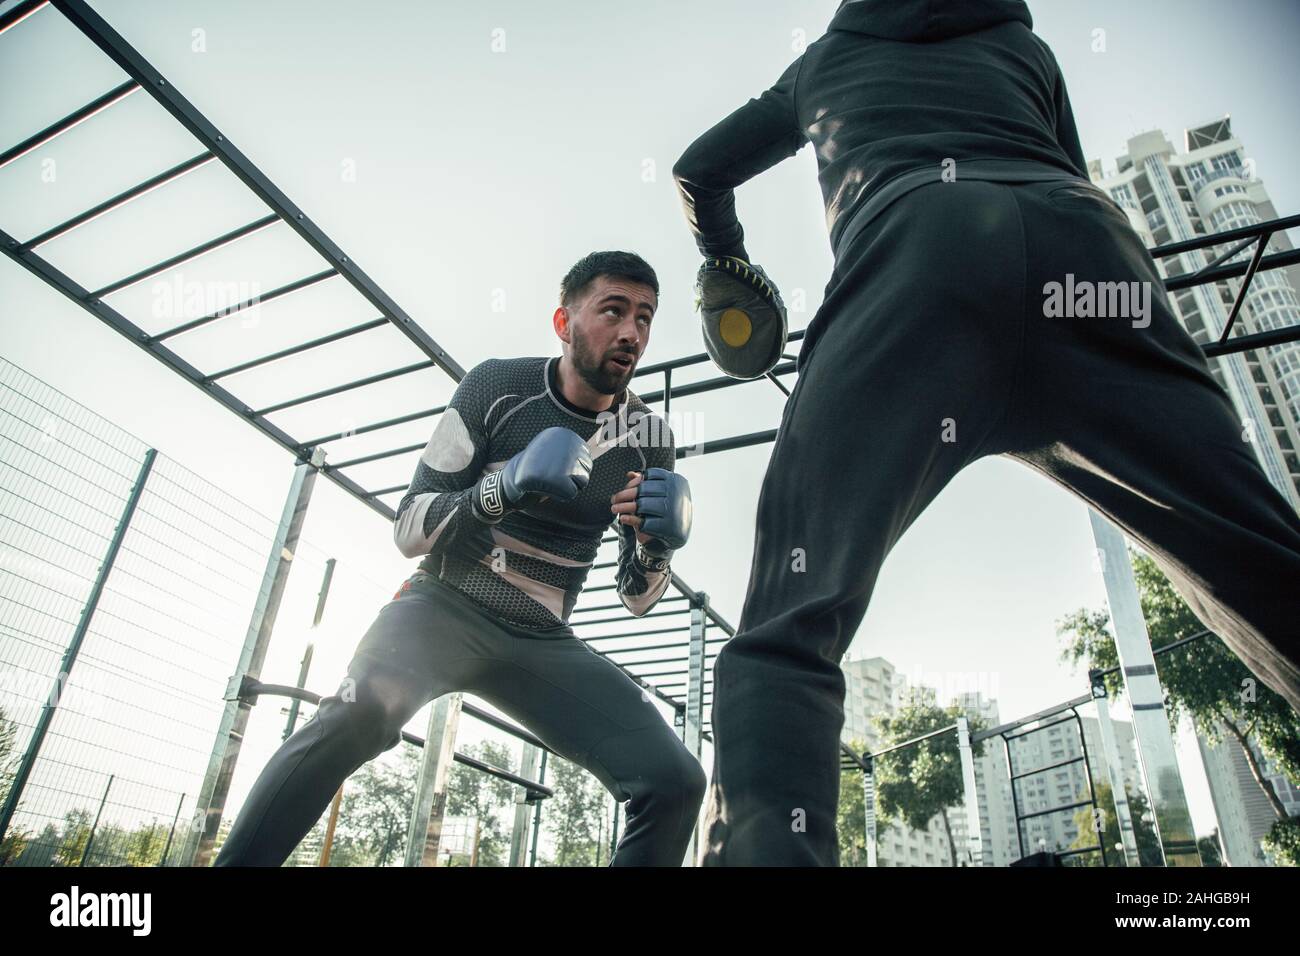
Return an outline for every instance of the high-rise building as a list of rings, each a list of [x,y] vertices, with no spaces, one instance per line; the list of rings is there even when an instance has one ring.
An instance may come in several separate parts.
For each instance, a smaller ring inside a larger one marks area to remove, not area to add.
[[[1261,840],[1276,820],[1276,813],[1256,779],[1238,741],[1226,732],[1218,745],[1211,746],[1198,734],[1197,739],[1219,825],[1220,840],[1227,865],[1238,867],[1271,865],[1261,847]],[[1300,815],[1300,793],[1271,763],[1262,753],[1253,738],[1247,737],[1248,742],[1263,776],[1269,780],[1288,815]]]
[[[903,701],[916,697],[933,702],[935,692],[928,688],[909,688],[906,681],[886,658],[875,657],[866,659],[842,661],[846,681],[845,722],[841,737],[846,743],[865,744],[866,750],[874,752],[882,748],[883,742],[873,722],[877,716],[893,716]],[[902,824],[877,825],[877,866],[949,866],[952,858],[943,821],[936,814],[924,830],[914,830]],[[958,821],[960,808],[948,811],[949,824],[953,829],[953,838],[959,857],[964,846],[964,829]]]
[[[1278,218],[1252,158],[1245,155],[1227,117],[1184,131],[1185,152],[1178,153],[1161,130],[1150,131],[1131,138],[1114,171],[1104,170],[1099,159],[1089,162],[1089,177],[1127,211],[1131,223],[1148,247],[1193,239]],[[1300,341],[1209,359],[1210,370],[1229,395],[1243,423],[1243,439],[1250,442],[1269,480],[1300,511]],[[1254,277],[1232,332],[1233,337],[1300,324],[1299,265],[1257,273]],[[1188,332],[1202,345],[1219,340],[1228,321],[1242,279],[1231,279],[1169,293],[1169,300]],[[1209,266],[1250,260],[1253,245],[1229,243],[1156,261],[1166,278],[1197,272]],[[1269,253],[1292,249],[1285,233],[1277,233],[1268,242]]]

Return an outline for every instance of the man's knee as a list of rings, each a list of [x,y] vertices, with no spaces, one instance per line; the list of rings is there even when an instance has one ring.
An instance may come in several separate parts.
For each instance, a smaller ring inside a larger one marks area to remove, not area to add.
[[[365,680],[341,686],[339,693],[323,700],[316,717],[323,722],[325,733],[346,740],[351,747],[369,759],[400,744],[402,730],[409,717],[408,708],[392,698],[386,699],[374,684]]]
[[[707,786],[707,777],[700,763],[679,742],[676,747],[662,757],[657,763],[652,785],[657,800],[672,804],[692,814],[696,814],[702,804]]]

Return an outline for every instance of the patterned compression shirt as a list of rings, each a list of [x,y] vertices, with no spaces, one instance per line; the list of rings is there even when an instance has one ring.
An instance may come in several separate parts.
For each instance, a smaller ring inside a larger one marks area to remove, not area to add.
[[[566,626],[605,533],[615,521],[609,499],[628,484],[628,471],[644,472],[649,467],[675,468],[675,443],[669,426],[628,389],[618,396],[609,411],[598,413],[570,404],[556,383],[557,356],[484,360],[462,379],[421,455],[413,478],[397,509],[393,539],[404,556],[423,559],[418,567],[457,589],[501,619],[525,628],[542,629]],[[588,485],[572,502],[550,500],[508,513],[494,525],[481,518],[473,505],[479,479],[500,469],[541,431],[552,426],[567,427],[585,439],[594,463]],[[632,614],[642,616],[660,600],[670,581],[669,565],[644,555],[630,526],[617,523],[619,538],[616,584],[620,599]]]

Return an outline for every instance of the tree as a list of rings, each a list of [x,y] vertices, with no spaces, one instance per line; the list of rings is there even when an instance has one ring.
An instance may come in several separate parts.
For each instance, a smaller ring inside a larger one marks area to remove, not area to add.
[[[1219,867],[1223,866],[1220,850],[1220,842],[1217,826],[1210,835],[1199,837],[1197,841],[1199,853],[1203,867]]]
[[[1210,634],[1156,657],[1158,675],[1166,693],[1166,706],[1172,732],[1176,732],[1182,714],[1187,713],[1199,737],[1214,746],[1227,734],[1239,745],[1253,776],[1279,820],[1287,819],[1286,810],[1248,741],[1253,737],[1266,757],[1295,785],[1300,778],[1300,716],[1282,697],[1263,685],[1217,635]],[[1129,549],[1141,604],[1153,651],[1206,630],[1150,557]],[[1058,623],[1058,634],[1064,638],[1063,661],[1103,669],[1119,664],[1108,612],[1080,608]],[[1122,676],[1115,672],[1105,678],[1108,694],[1117,695],[1123,690]]]
[[[555,795],[548,799],[543,814],[543,827],[553,836],[554,856],[545,864],[555,866],[595,866],[606,797],[605,789],[580,767],[568,761],[556,758],[549,766],[554,770],[549,781]]]
[[[422,751],[415,746],[399,746],[395,761],[369,761],[349,778],[345,785],[330,858],[330,867],[395,865],[403,855]]]
[[[1291,817],[1286,819],[1276,821],[1262,840],[1261,847],[1273,860],[1276,865],[1293,867],[1300,866],[1300,819]]]
[[[476,866],[505,866],[509,847],[509,837],[503,830],[499,814],[502,808],[513,805],[517,785],[457,762],[452,768],[448,785],[447,815],[470,816],[477,818],[480,827]],[[505,771],[514,772],[511,752],[507,746],[490,741],[485,741],[481,744],[467,747],[465,753]],[[467,856],[462,865],[470,864]]]
[[[948,732],[934,736],[874,759],[879,822],[898,821],[915,830],[925,830],[936,815],[940,816],[948,840],[951,865],[956,867],[959,861],[946,809],[964,803],[964,788],[956,732]],[[893,717],[883,716],[876,719],[885,746],[903,742],[952,724],[964,711],[956,705],[943,709],[917,696],[899,708]],[[984,726],[977,717],[970,717],[970,732],[975,733]],[[983,755],[983,741],[972,747],[975,758]]]
[[[9,718],[4,708],[0,706],[0,808],[6,802],[16,774],[20,757],[17,740],[18,734],[18,724]]]
[[[1106,864],[1113,866],[1127,866],[1122,847],[1122,841],[1111,787],[1108,782],[1094,781],[1096,817],[1092,807],[1079,807],[1073,817],[1079,834],[1071,845],[1070,849],[1082,849],[1098,845],[1097,822],[1101,823],[1100,845],[1106,856]],[[1140,866],[1162,866],[1161,854],[1152,816],[1145,798],[1140,792],[1127,794]],[[1102,860],[1098,854],[1081,854],[1074,858],[1086,866],[1102,866]]]

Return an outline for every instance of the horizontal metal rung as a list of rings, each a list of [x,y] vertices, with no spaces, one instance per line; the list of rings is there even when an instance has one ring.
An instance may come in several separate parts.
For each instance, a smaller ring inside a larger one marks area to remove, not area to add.
[[[294,281],[265,293],[208,315],[192,320],[181,325],[152,336],[156,342],[194,330],[229,315],[269,302],[305,288],[337,275],[336,270],[330,269]],[[228,372],[219,374],[232,374]]]
[[[777,431],[773,429],[724,439],[703,442],[698,448],[692,447],[677,447],[676,452],[676,457],[683,458],[699,455],[710,454],[774,442],[776,437]]]
[[[1238,336],[1219,343],[1212,343],[1201,349],[1208,358],[1230,353],[1242,352],[1264,347],[1296,341],[1300,341],[1300,325],[1294,325],[1263,332]]]
[[[643,620],[653,618],[687,613],[690,608],[682,608],[651,612],[643,615],[635,616],[635,620]],[[579,621],[583,626],[610,623],[627,623],[630,619],[626,616]],[[687,625],[683,624],[681,629],[685,629]]]
[[[315,347],[375,328],[389,324],[386,319],[381,318],[347,329],[256,359],[226,369],[208,376],[207,380],[212,381],[310,349]]]
[[[688,629],[683,625],[676,627],[644,630],[611,635],[597,635],[581,638],[588,643],[601,640],[619,639],[671,633],[686,634]],[[585,624],[590,622],[579,622]]]
[[[575,608],[573,613],[591,612],[609,610],[616,610],[620,609],[624,606],[620,604],[611,604],[607,605],[603,605]],[[659,600],[659,604],[686,600],[685,596],[681,595],[665,596]]]
[[[121,193],[23,243],[18,252],[26,252],[63,235],[137,198],[213,161],[215,157],[210,153],[202,153]]]
[[[48,0],[25,0],[0,16],[0,36],[48,4]]]
[[[330,468],[339,469],[354,466],[419,451],[426,447],[426,443],[421,443],[390,450],[331,464]]]
[[[259,415],[265,415],[328,397],[361,387],[398,377],[435,366],[431,359],[411,365],[366,377],[352,382],[322,390],[311,394],[269,406],[256,412]]]
[[[183,263],[187,262],[260,231],[279,221],[279,217],[273,214],[254,221],[136,273],[90,294],[91,299],[99,299],[128,287]]]
[[[1200,285],[1205,285],[1243,276],[1249,271],[1249,264],[1240,262],[1209,269],[1199,273],[1182,275],[1167,280],[1164,284],[1166,291],[1173,292]],[[1300,263],[1300,248],[1265,255],[1259,262],[1258,271],[1263,272]]]
[[[671,396],[676,399],[724,388],[742,385],[754,380],[741,380],[725,376],[720,376],[696,382],[673,385]],[[790,374],[796,372],[796,362],[787,362],[776,365],[771,371],[775,375]],[[664,392],[660,390],[637,395],[648,404],[663,401]]]
[[[443,413],[447,406],[438,407],[418,412],[411,413],[331,435],[322,436],[305,443],[305,447],[314,447],[321,444],[375,431],[416,420],[435,416]]]
[[[139,84],[132,80],[118,86],[60,120],[28,138],[0,155],[0,168],[45,145],[52,140],[130,95],[139,89]],[[9,96],[13,91],[5,91]]]

